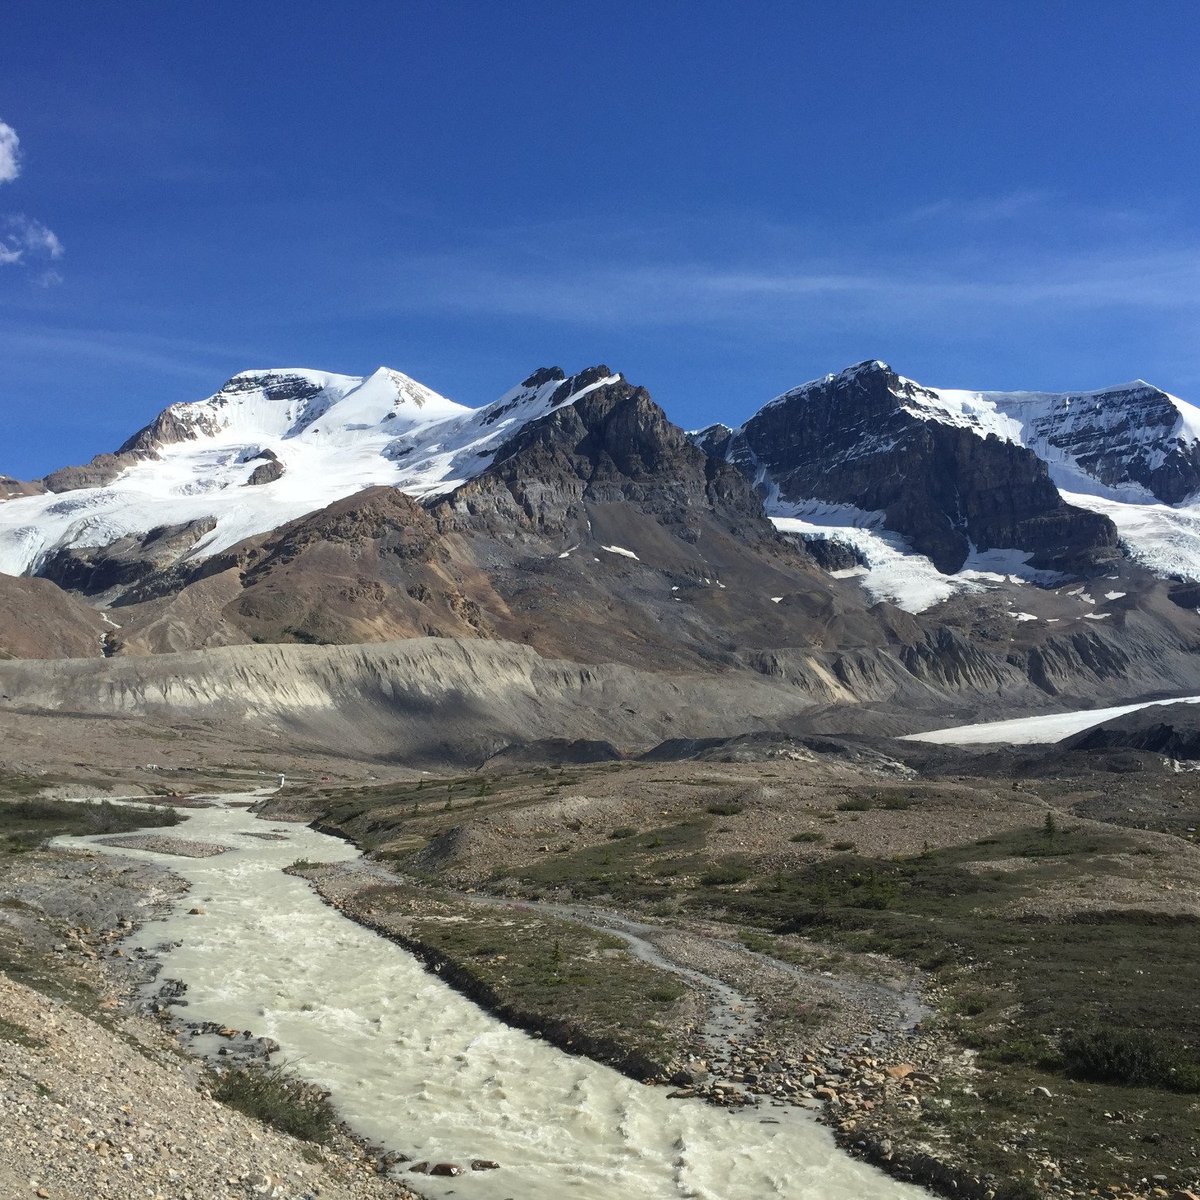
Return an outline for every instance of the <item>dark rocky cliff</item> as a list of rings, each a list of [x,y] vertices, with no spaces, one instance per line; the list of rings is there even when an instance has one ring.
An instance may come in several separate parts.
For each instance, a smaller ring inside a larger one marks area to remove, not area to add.
[[[739,431],[706,430],[695,439],[708,452],[737,465],[747,476],[775,484],[782,503],[816,499],[884,513],[887,526],[906,536],[917,551],[928,556],[943,573],[961,570],[973,546],[977,549],[1014,548],[1032,553],[1032,566],[1075,573],[1095,570],[1119,556],[1117,531],[1108,518],[1065,504],[1051,480],[1045,464],[1030,450],[991,436],[914,416],[901,402],[906,388],[915,388],[879,362],[869,362],[788,393],[764,408]]]

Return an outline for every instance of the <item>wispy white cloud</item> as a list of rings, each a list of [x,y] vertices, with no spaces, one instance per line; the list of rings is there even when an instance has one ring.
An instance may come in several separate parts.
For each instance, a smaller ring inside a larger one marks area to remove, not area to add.
[[[21,166],[20,157],[20,141],[15,129],[0,119],[0,184],[10,182],[16,179],[20,173]]]
[[[255,361],[261,350],[242,345],[226,345],[162,336],[118,328],[68,328],[0,322],[0,362],[20,358],[32,358],[41,361],[71,360],[77,362],[97,362],[180,378],[194,385],[197,397],[211,391],[214,380],[225,377]]]
[[[0,266],[36,266],[48,260],[55,261],[64,257],[64,247],[58,236],[41,222],[22,214],[10,214],[0,219]],[[15,130],[0,119],[0,184],[13,182],[21,173],[20,140]],[[57,271],[42,269],[34,280],[39,286],[48,287],[62,281],[62,276]]]
[[[14,214],[3,219],[1,223],[5,231],[0,237],[0,251],[5,254],[0,260],[6,262],[26,262],[29,258],[57,260],[63,257],[64,247],[55,233],[42,223],[22,214]]]
[[[1053,311],[1058,314],[1096,312],[1195,313],[1200,307],[1200,244],[1140,253],[1108,253],[1098,250],[980,261],[944,255],[935,260],[905,257],[833,268],[821,261],[772,264],[682,261],[613,263],[582,266],[568,257],[556,262],[499,264],[471,256],[446,255],[408,263],[418,286],[406,288],[389,302],[401,308],[438,308],[495,315],[571,322],[668,326],[710,321],[740,326],[748,322],[868,318],[906,323],[944,318],[957,324],[1006,312]]]
[[[1053,201],[1053,193],[1043,189],[1025,188],[993,196],[982,196],[963,199],[946,197],[921,205],[904,214],[902,219],[911,222],[941,221],[949,219],[969,224],[986,224],[1021,218]]]

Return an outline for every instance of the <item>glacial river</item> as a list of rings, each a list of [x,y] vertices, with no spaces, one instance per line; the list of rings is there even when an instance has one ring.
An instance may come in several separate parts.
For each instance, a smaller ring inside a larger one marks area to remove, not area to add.
[[[155,831],[232,847],[219,856],[199,860],[93,845],[90,839],[59,838],[58,844],[156,860],[191,882],[191,892],[172,915],[143,925],[128,944],[149,949],[178,942],[163,954],[161,977],[184,980],[190,1019],[210,1020],[276,1039],[292,1069],[328,1088],[341,1115],[368,1140],[419,1159],[467,1164],[473,1158],[497,1160],[501,1169],[444,1179],[412,1176],[411,1183],[424,1194],[474,1200],[608,1200],[617,1195],[644,1200],[886,1200],[929,1196],[921,1189],[899,1183],[838,1151],[828,1131],[803,1112],[767,1106],[732,1114],[695,1101],[668,1101],[665,1089],[636,1084],[608,1068],[565,1053],[500,1023],[426,971],[412,955],[326,906],[305,882],[281,871],[299,857],[321,862],[356,858],[353,846],[302,826],[259,820],[240,806],[193,810],[177,829]],[[205,915],[185,915],[199,904]]]

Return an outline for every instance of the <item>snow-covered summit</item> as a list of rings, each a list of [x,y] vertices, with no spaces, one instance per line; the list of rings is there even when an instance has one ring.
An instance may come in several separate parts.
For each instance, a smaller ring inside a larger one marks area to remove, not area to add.
[[[487,468],[496,449],[522,426],[621,377],[599,367],[568,378],[558,369],[543,370],[483,408],[472,409],[444,397],[399,372],[382,367],[365,378],[301,369],[240,372],[207,399],[172,405],[103,462],[103,483],[11,499],[0,505],[0,573],[19,575],[34,571],[55,550],[103,546],[157,529],[201,522],[208,526],[191,549],[193,558],[203,558],[373,485],[392,485],[421,498],[447,493]]]
[[[359,440],[354,436],[376,428],[392,436],[404,429],[461,416],[472,411],[443,397],[397,371],[381,367],[366,378],[300,369],[284,369],[242,372],[232,377],[211,398],[169,406],[152,424],[125,443],[121,450],[154,451],[183,440],[218,439],[238,441],[294,439],[323,433],[326,439]]]

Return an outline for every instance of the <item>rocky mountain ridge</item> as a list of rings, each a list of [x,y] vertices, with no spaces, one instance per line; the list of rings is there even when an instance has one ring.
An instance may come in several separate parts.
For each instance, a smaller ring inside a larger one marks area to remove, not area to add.
[[[964,427],[916,413],[908,401],[922,391],[879,362],[869,362],[785,394],[767,405],[736,432],[704,431],[696,440],[715,456],[733,462],[767,491],[773,512],[815,499],[883,513],[885,526],[907,537],[916,552],[930,558],[941,573],[953,574],[963,567],[973,549],[1001,548],[1028,551],[1033,568],[1073,573],[1108,564],[1116,557],[1117,531],[1107,518],[1066,504],[1052,482],[1046,465],[1034,452],[987,429]]]
[[[870,363],[786,394],[738,429],[686,435],[643,390],[601,364],[573,376],[545,367],[483,409],[466,409],[391,371],[360,379],[299,371],[240,374],[206,402],[169,409],[112,455],[121,473],[105,484],[15,495],[0,505],[0,557],[42,577],[10,580],[19,606],[34,584],[53,590],[53,627],[0,627],[0,652],[19,657],[99,654],[126,657],[257,643],[360,644],[429,637],[524,644],[550,661],[623,664],[652,672],[748,672],[774,682],[801,705],[884,702],[913,688],[933,707],[969,696],[1064,696],[1189,683],[1200,617],[1165,584],[1124,556],[1112,521],[1064,499],[1046,462],[997,424],[997,406],[951,399]],[[936,581],[942,591],[905,611],[871,591],[885,567]]]
[[[951,590],[937,584],[906,588],[881,569],[894,550],[929,559],[938,572],[970,582],[963,570],[1001,570],[1047,584],[1046,571],[1084,576],[1105,570],[1126,555],[1164,578],[1200,580],[1200,409],[1142,381],[1087,393],[979,392],[929,388],[897,374],[883,362],[871,360],[791,390],[768,403],[738,429],[718,424],[690,435],[708,452],[737,466],[753,480],[778,527],[808,540],[831,540],[842,548],[843,566],[860,565],[868,591],[911,608],[937,602]],[[898,535],[881,541],[872,529]]]

